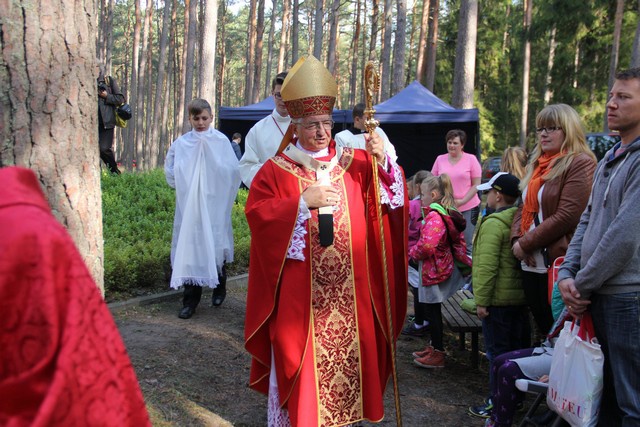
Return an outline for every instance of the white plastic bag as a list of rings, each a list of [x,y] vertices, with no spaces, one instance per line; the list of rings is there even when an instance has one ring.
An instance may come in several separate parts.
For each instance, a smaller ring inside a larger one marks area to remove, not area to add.
[[[579,328],[574,322],[566,322],[554,347],[547,396],[548,407],[556,412],[573,427],[589,427],[597,425],[603,385],[603,367],[604,359],[602,351],[593,331],[593,324],[590,316],[587,312],[580,322]]]

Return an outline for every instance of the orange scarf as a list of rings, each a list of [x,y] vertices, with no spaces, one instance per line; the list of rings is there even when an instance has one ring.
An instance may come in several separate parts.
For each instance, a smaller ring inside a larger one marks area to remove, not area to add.
[[[555,160],[565,154],[561,152],[554,155],[548,155],[544,153],[537,160],[538,163],[527,186],[527,191],[523,206],[521,224],[521,231],[522,235],[529,231],[531,225],[534,221],[534,217],[538,214],[539,210],[538,193],[544,182],[543,177],[549,172],[551,165],[555,163]]]

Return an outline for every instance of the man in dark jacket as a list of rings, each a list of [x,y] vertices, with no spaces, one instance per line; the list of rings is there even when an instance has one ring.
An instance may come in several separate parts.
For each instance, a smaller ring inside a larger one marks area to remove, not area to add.
[[[120,89],[116,81],[110,76],[105,77],[104,67],[99,64],[99,76],[97,80],[98,90],[99,139],[100,157],[108,167],[111,173],[120,174],[112,148],[113,144],[114,130],[116,123],[115,116],[117,107],[125,102],[125,98]]]

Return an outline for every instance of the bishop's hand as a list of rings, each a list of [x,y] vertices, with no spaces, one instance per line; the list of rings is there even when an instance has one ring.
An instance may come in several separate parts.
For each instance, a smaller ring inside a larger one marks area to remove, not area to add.
[[[335,206],[339,200],[339,195],[337,190],[330,186],[315,183],[303,191],[302,197],[309,209],[315,209],[327,206]]]
[[[378,162],[382,165],[384,165],[385,159],[384,142],[380,136],[377,132],[373,132],[370,134],[365,134],[366,144],[366,149],[369,154],[375,157]]]

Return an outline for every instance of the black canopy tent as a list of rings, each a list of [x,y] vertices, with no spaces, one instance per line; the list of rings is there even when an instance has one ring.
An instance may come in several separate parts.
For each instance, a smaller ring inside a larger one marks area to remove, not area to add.
[[[411,176],[420,169],[430,170],[437,156],[446,153],[445,134],[452,129],[463,129],[467,134],[467,142],[464,151],[480,157],[479,129],[479,114],[477,109],[455,109],[437,97],[417,81],[414,81],[399,93],[386,101],[374,106],[376,118],[394,146],[398,155],[398,162],[404,169],[407,177]]]
[[[416,80],[395,96],[375,106],[375,116],[380,122],[383,129],[396,149],[399,164],[404,168],[407,177],[413,175],[417,170],[424,169],[430,170],[437,156],[446,153],[445,134],[452,129],[463,129],[468,135],[465,151],[480,157],[479,132],[479,115],[477,109],[455,109],[437,97]],[[219,130],[230,138],[236,131],[243,135],[242,147],[244,151],[244,138],[252,126],[258,121],[271,113],[275,107],[273,97],[269,97],[258,103],[241,107],[219,107]],[[333,130],[334,134],[346,128],[352,121],[351,110],[334,110],[333,115],[336,125]]]

